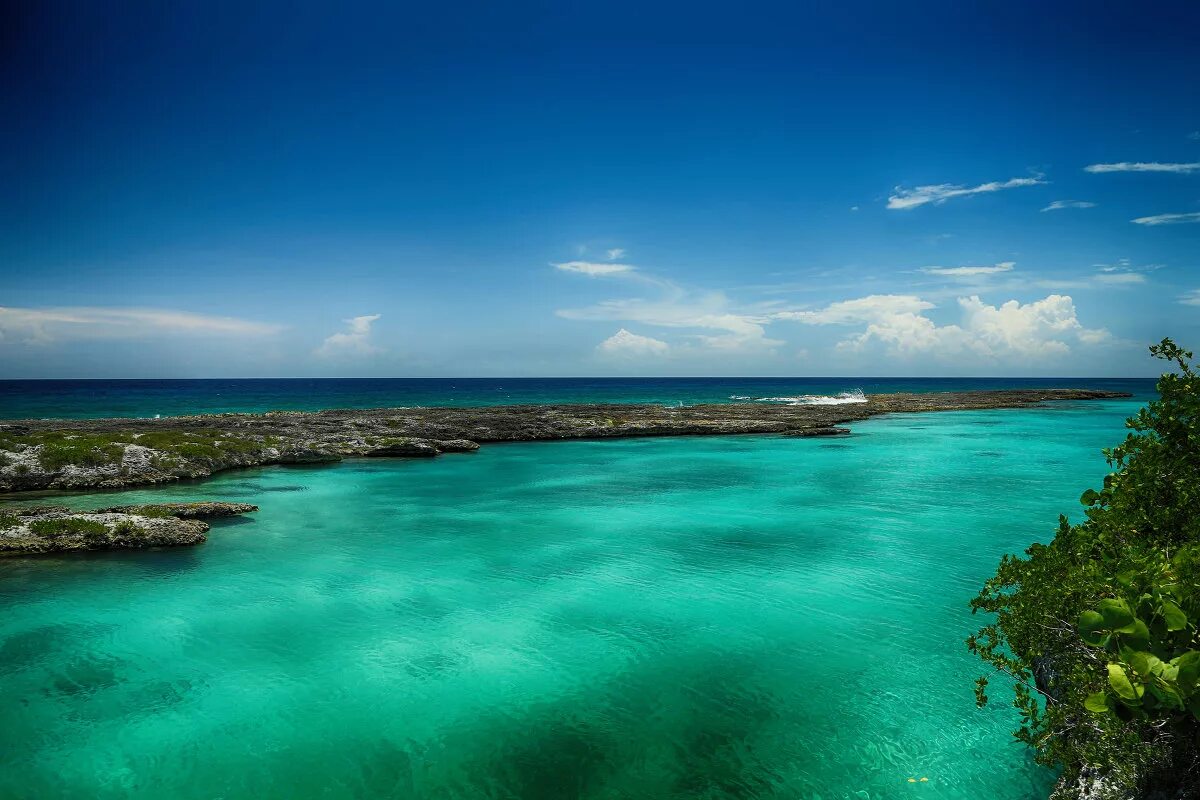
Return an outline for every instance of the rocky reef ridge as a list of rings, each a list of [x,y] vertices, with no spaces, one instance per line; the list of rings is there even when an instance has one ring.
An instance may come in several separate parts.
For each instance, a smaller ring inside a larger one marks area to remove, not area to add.
[[[205,541],[210,526],[199,518],[226,517],[258,510],[256,506],[240,503],[205,502],[131,506],[76,513],[63,506],[33,506],[0,511],[0,557],[74,551],[128,549],[199,544]]]
[[[863,402],[817,405],[744,402],[674,407],[640,404],[519,405],[467,408],[398,408],[185,416],[159,419],[32,420],[0,422],[0,493],[54,489],[116,488],[206,477],[220,470],[261,465],[335,462],[347,457],[425,457],[474,451],[481,443],[575,439],[694,435],[781,434],[800,436],[845,435],[846,429],[837,426],[882,414],[1028,407],[1049,402],[1093,400],[1129,396],[1125,393],[1071,389],[1049,389],[870,395]]]

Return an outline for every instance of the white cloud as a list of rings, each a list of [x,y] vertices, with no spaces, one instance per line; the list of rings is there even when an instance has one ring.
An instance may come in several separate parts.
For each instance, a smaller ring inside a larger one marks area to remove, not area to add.
[[[643,283],[655,288],[660,296],[653,298],[640,297],[604,300],[587,308],[558,310],[556,314],[565,319],[627,322],[673,329],[694,329],[687,337],[701,347],[729,352],[769,350],[784,343],[767,337],[764,325],[771,318],[767,315],[734,310],[724,293],[691,291],[667,281],[643,275]]]
[[[1100,283],[1116,285],[1129,284],[1138,284],[1145,283],[1146,279],[1144,275],[1136,272],[1103,272],[1097,275],[1093,278]]]
[[[669,347],[667,343],[661,340],[632,333],[625,328],[621,328],[617,333],[600,343],[596,349],[606,356],[631,357],[663,356],[668,353]]]
[[[1013,300],[998,306],[987,305],[977,296],[959,297],[960,323],[939,326],[924,313],[934,308],[933,304],[911,295],[876,295],[837,303],[816,311],[780,313],[777,318],[795,320],[809,324],[866,325],[861,332],[842,341],[837,347],[850,351],[863,351],[875,343],[882,345],[889,354],[902,357],[923,354],[944,358],[962,355],[992,360],[1023,360],[1059,356],[1069,352],[1071,343],[1095,344],[1108,338],[1108,333],[1100,329],[1085,329],[1078,320],[1073,301],[1069,296],[1053,295],[1025,305]]]
[[[46,343],[61,339],[107,338],[140,338],[176,334],[240,337],[268,336],[282,331],[284,326],[229,317],[213,316],[184,311],[160,309],[77,307],[32,308],[0,307],[0,341],[15,340],[30,343]]]
[[[605,300],[585,308],[557,310],[556,315],[566,319],[626,322],[673,329],[693,329],[691,333],[684,334],[690,346],[677,348],[682,351],[701,348],[732,353],[745,353],[769,351],[785,342],[767,337],[764,325],[771,320],[769,315],[749,313],[733,309],[724,293],[692,291],[669,281],[639,272],[629,265],[577,261],[553,265],[558,269],[595,276],[627,273],[636,283],[653,289],[659,296],[651,298],[639,297]]]
[[[601,263],[582,261],[571,261],[569,262],[551,264],[557,269],[562,271],[583,274],[593,277],[633,272],[635,268],[631,265],[616,263]]]
[[[1156,264],[1134,265],[1129,258],[1121,258],[1110,264],[1099,263],[1090,265],[1098,271],[1094,274],[1066,279],[1043,279],[1035,281],[1033,285],[1043,288],[1058,290],[1079,289],[1083,290],[1110,289],[1116,287],[1142,284],[1147,282],[1146,274],[1159,269],[1164,265]]]
[[[1189,139],[1193,141],[1200,141],[1200,131],[1192,131],[1188,136]]]
[[[928,274],[952,277],[976,277],[986,275],[1005,273],[1013,270],[1016,262],[1000,262],[991,266],[980,266],[940,267],[934,266],[921,268],[921,271]]]
[[[1043,212],[1057,210],[1074,209],[1084,209],[1096,207],[1097,203],[1086,201],[1078,201],[1056,200],[1040,210]]]
[[[380,313],[355,317],[344,320],[347,326],[347,330],[332,334],[313,352],[316,356],[325,358],[367,356],[382,351],[371,342],[371,325],[380,318]]]
[[[609,261],[614,261],[622,257],[626,254],[626,250],[623,248],[614,248],[606,250],[606,256]]]
[[[939,205],[952,198],[994,192],[1006,189],[1046,184],[1039,176],[1031,178],[1013,178],[1006,181],[993,181],[973,187],[951,184],[924,185],[909,189],[897,186],[887,202],[887,208],[894,210],[908,210],[930,203]]]
[[[1095,344],[1108,338],[1108,333],[1102,329],[1085,329],[1078,320],[1076,310],[1071,296],[1052,294],[1041,300],[1022,305],[1017,300],[1011,300],[997,307],[984,304],[978,296],[958,299],[964,314],[963,327],[975,340],[974,348],[981,344],[994,355],[1014,355],[1020,357],[1033,357],[1050,354],[1064,354],[1069,352],[1068,340],[1073,337],[1086,344]]]
[[[1200,162],[1182,163],[1140,162],[1117,162],[1115,163],[1107,163],[1093,164],[1085,167],[1084,171],[1096,174],[1126,172],[1155,172],[1185,174],[1200,171]]]
[[[935,308],[934,304],[912,295],[872,295],[866,297],[833,303],[823,309],[812,311],[782,311],[773,315],[775,319],[797,321],[813,325],[844,324],[870,321],[884,317],[905,314],[915,314]]]
[[[1200,212],[1189,212],[1187,213],[1171,213],[1142,217],[1133,219],[1132,222],[1136,224],[1154,226],[1168,224],[1195,223],[1200,223]]]
[[[1200,306],[1200,289],[1196,289],[1188,292],[1179,298],[1179,302],[1186,305],[1195,306]]]

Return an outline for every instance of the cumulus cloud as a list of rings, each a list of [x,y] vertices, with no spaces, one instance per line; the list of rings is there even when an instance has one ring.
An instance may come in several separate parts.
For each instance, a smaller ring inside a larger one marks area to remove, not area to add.
[[[1185,174],[1200,171],[1200,162],[1180,163],[1145,162],[1117,162],[1113,163],[1099,163],[1086,166],[1083,171],[1096,174],[1126,172],[1155,172]]]
[[[630,265],[620,263],[604,262],[570,261],[568,262],[551,264],[557,269],[562,271],[582,274],[594,277],[633,272],[635,268]]]
[[[962,320],[957,324],[938,325],[924,313],[934,308],[932,303],[911,295],[875,295],[836,303],[815,311],[781,313],[777,317],[815,325],[859,325],[863,330],[839,343],[840,350],[863,351],[875,344],[882,346],[889,354],[903,357],[926,354],[941,358],[965,355],[992,360],[1027,360],[1067,354],[1072,343],[1094,344],[1106,339],[1109,333],[1100,329],[1087,329],[1079,322],[1072,298],[1064,295],[1052,295],[1024,305],[1013,299],[999,306],[988,305],[975,295],[957,299]]]
[[[906,189],[900,186],[896,187],[893,195],[889,196],[886,208],[894,210],[909,210],[927,204],[939,205],[953,198],[994,192],[1007,189],[1046,184],[1040,176],[1028,178],[1013,178],[1006,181],[994,181],[971,187],[953,184],[940,184],[919,186],[912,189]]]
[[[371,325],[380,318],[381,314],[373,314],[354,317],[345,320],[346,330],[332,334],[314,351],[315,355],[322,358],[359,357],[375,354],[382,351],[371,340]]]
[[[1073,209],[1086,209],[1096,207],[1097,203],[1086,201],[1078,201],[1056,200],[1040,210],[1043,212],[1058,210]]]
[[[1086,329],[1080,322],[1071,296],[1052,294],[1043,299],[1023,305],[1014,299],[997,307],[984,304],[977,295],[958,299],[964,315],[963,327],[975,340],[969,344],[974,349],[984,349],[994,355],[1015,355],[1021,357],[1034,357],[1047,354],[1064,354],[1070,351],[1068,342],[1072,337],[1086,344],[1093,344],[1106,340],[1110,334],[1102,329]]]
[[[29,343],[45,343],[66,339],[105,338],[140,338],[176,334],[207,336],[250,337],[268,336],[283,330],[282,325],[166,309],[76,307],[32,308],[0,307],[0,341],[19,341]]]
[[[607,356],[624,357],[661,357],[668,353],[669,347],[667,343],[661,340],[632,333],[625,328],[621,328],[617,333],[600,343],[597,348],[600,353]]]
[[[1200,212],[1188,212],[1186,213],[1169,213],[1143,217],[1133,219],[1132,222],[1136,224],[1154,226],[1169,224],[1194,223],[1200,223]]]
[[[921,271],[928,274],[952,277],[974,277],[1004,273],[1012,271],[1015,266],[1015,262],[1008,261],[989,266],[974,266],[944,267],[934,266],[921,268]]]

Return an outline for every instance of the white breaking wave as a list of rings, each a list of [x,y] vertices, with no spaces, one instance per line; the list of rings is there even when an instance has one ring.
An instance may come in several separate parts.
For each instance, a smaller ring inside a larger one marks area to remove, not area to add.
[[[761,397],[757,398],[738,395],[730,395],[729,400],[779,403],[793,405],[836,405],[860,403],[867,403],[867,398],[861,388],[831,396],[827,395],[803,395],[791,397]]]

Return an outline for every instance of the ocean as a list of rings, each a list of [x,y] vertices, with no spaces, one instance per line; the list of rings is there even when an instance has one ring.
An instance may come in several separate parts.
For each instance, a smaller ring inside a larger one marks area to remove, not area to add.
[[[1153,391],[1154,380],[1051,378],[639,378],[363,379],[67,380],[0,380],[0,419],[37,418],[149,417],[228,412],[260,413],[275,410],[308,411],[335,408],[365,408],[411,406],[482,406],[504,404],[570,403],[590,402],[686,404],[757,400],[832,397],[846,393],[920,392],[983,389],[1056,387],[1091,388],[1133,392],[1142,397]]]
[[[1127,388],[1135,399],[1066,403],[1034,409],[899,415],[854,423],[851,438],[822,441],[765,435],[485,445],[478,453],[421,460],[356,460],[320,467],[272,467],[222,473],[207,481],[118,492],[54,496],[75,507],[212,498],[256,503],[258,514],[214,524],[208,543],[194,548],[0,560],[0,798],[294,798],[939,798],[943,800],[1042,800],[1055,779],[1010,737],[1018,721],[999,680],[990,707],[975,708],[972,682],[983,670],[962,643],[981,623],[966,606],[1003,555],[1052,538],[1060,512],[1080,518],[1079,493],[1099,484],[1107,468],[1099,451],[1124,437],[1123,422],[1149,395],[1149,381],[642,380],[638,381],[328,381],[74,382],[4,389],[3,416],[149,416],[223,410],[590,400],[684,403],[745,398],[801,398],[919,387],[927,390],[1039,385]]]

